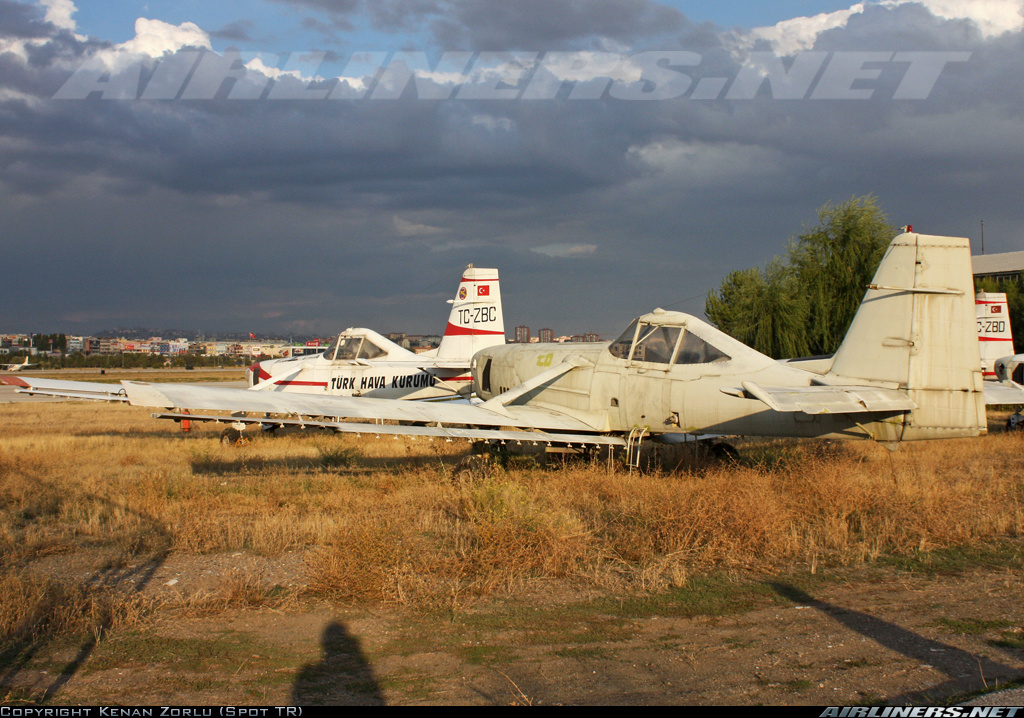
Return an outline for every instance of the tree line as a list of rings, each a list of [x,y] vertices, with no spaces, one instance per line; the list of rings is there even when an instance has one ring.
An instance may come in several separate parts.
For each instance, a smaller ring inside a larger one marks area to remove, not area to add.
[[[784,255],[775,257],[764,266],[730,272],[717,290],[709,293],[705,306],[706,317],[720,329],[773,359],[833,354],[838,349],[888,245],[899,230],[891,226],[876,197],[867,194],[838,204],[829,202],[817,210],[818,224],[791,238]],[[1013,338],[1024,337],[1024,284],[1019,277],[1010,281],[975,281],[975,290],[1006,292]]]

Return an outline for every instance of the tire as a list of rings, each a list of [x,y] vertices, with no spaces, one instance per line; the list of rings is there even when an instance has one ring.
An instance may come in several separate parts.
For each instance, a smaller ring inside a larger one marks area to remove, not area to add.
[[[221,434],[220,440],[222,445],[239,445],[245,442],[242,432],[234,427],[227,427]]]

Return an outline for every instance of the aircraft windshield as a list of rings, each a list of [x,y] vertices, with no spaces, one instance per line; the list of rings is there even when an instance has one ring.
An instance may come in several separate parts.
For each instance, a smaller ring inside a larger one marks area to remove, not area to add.
[[[349,361],[354,360],[357,356],[362,338],[360,337],[348,337],[341,335],[335,341],[325,352],[325,356],[331,358],[336,361]]]
[[[730,357],[694,334],[678,326],[644,323],[635,320],[622,335],[609,346],[609,351],[617,358],[649,363],[682,365],[710,363],[728,361]]]
[[[652,363],[669,364],[678,338],[682,328],[676,326],[652,325],[641,324],[639,336],[633,351],[633,360]]]
[[[684,364],[698,364],[728,361],[730,357],[690,332],[685,331],[675,363],[679,365]]]
[[[627,359],[629,355],[636,332],[638,320],[634,320],[629,326],[622,335],[609,346],[609,350],[613,356],[622,359]]]
[[[369,338],[366,338],[358,354],[358,358],[363,359],[374,359],[387,355],[386,351],[380,348],[371,342]]]

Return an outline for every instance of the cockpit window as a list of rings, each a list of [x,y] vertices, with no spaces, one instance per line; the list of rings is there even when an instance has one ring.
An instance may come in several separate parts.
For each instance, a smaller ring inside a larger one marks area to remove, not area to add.
[[[638,320],[634,320],[629,326],[622,335],[609,346],[609,350],[613,356],[622,359],[627,359],[635,337]]]
[[[730,357],[690,332],[684,332],[682,340],[675,364],[679,365],[688,364],[698,364],[728,361]]]
[[[633,361],[667,364],[671,362],[672,356],[681,328],[677,326],[653,325],[641,324],[639,337],[633,352]]]
[[[350,337],[340,336],[325,353],[325,356],[329,357],[336,361],[353,361],[357,356],[362,338],[360,337]]]
[[[371,342],[369,338],[365,338],[362,346],[358,354],[358,358],[363,359],[375,359],[385,355],[387,352]]]

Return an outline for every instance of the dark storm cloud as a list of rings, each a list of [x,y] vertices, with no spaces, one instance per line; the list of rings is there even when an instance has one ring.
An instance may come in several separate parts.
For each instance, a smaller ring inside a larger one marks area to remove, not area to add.
[[[456,0],[447,4],[446,11],[431,24],[432,32],[440,46],[490,50],[515,48],[539,50],[557,49],[565,43],[595,37],[631,43],[642,37],[646,38],[682,30],[686,24],[684,16],[674,9],[644,0],[525,0],[513,4],[499,0]]]
[[[56,29],[51,23],[44,21],[41,7],[8,0],[0,0],[0,37],[17,38],[40,38],[54,34]]]
[[[244,19],[225,24],[220,30],[210,32],[211,37],[224,40],[231,42],[251,42],[253,39],[250,34],[254,26],[253,21]]]
[[[688,23],[678,10],[647,0],[522,0],[513,4],[503,0],[384,0],[364,3],[359,0],[277,0],[284,3],[324,13],[338,23],[350,27],[358,13],[366,13],[373,27],[386,31],[401,31],[427,27],[435,44],[446,49],[506,50],[515,49],[547,50],[576,45],[581,41],[596,38],[627,42],[682,31]]]
[[[826,202],[875,192],[897,223],[940,234],[971,234],[984,217],[987,246],[1007,250],[1024,229],[1017,206],[1024,156],[1022,34],[983,39],[971,25],[937,19],[918,6],[872,8],[817,39],[818,52],[880,52],[889,60],[864,66],[879,73],[852,81],[852,87],[873,90],[871,100],[780,100],[770,81],[748,100],[569,100],[570,83],[545,100],[420,100],[414,82],[401,99],[290,101],[228,99],[236,89],[269,88],[268,78],[254,71],[219,88],[216,100],[50,100],[82,59],[111,45],[75,39],[13,3],[4,37],[27,37],[23,52],[0,53],[0,211],[5,219],[7,314],[36,331],[109,326],[116,315],[126,323],[237,329],[267,331],[311,326],[328,333],[351,324],[410,331],[438,331],[457,272],[468,262],[501,268],[508,324],[548,325],[560,332],[614,332],[631,316],[660,304],[699,313],[703,297],[729,271],[767,261]],[[554,2],[514,15],[489,2],[388,2],[373,6],[307,1],[335,21],[365,11],[382,28],[416,21],[433,34],[449,33],[450,47],[583,48],[601,36],[650,47],[699,53],[700,64],[679,69],[695,81],[721,79],[725,97],[745,55],[713,27],[693,27],[651,2]],[[970,51],[969,61],[948,63],[927,100],[894,101],[908,63],[893,62],[893,52]],[[141,76],[144,89],[158,66],[150,59]]]

